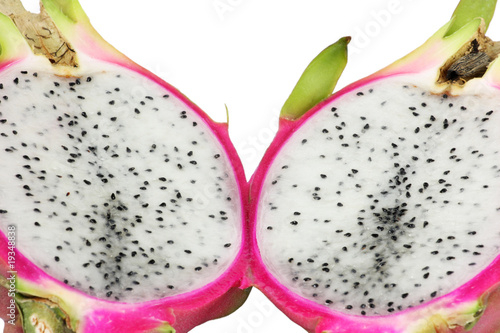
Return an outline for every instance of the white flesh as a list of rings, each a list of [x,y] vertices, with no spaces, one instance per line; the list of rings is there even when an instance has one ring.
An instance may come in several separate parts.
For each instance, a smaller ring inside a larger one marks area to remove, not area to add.
[[[96,62],[94,71],[82,73],[80,79],[56,76],[42,69],[31,68],[28,62],[21,62],[0,73],[0,135],[0,230],[5,232],[10,224],[17,227],[17,246],[20,252],[50,275],[89,294],[111,300],[142,301],[180,294],[199,288],[216,279],[229,267],[240,249],[241,235],[241,200],[233,170],[223,148],[205,122],[183,102],[146,78],[128,70]]]

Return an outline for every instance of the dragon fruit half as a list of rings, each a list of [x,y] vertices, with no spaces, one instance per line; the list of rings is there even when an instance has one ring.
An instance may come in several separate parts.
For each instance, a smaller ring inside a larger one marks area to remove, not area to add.
[[[242,166],[228,137],[227,124],[215,123],[194,104],[172,87],[119,53],[99,36],[76,0],[43,0],[40,14],[27,13],[18,0],[0,0],[0,33],[0,232],[1,304],[9,309],[6,319],[7,330],[34,332],[185,332],[202,322],[229,314],[241,305],[249,293],[240,285],[246,270],[246,251],[245,206],[247,187]]]
[[[495,1],[474,1],[462,0],[450,21],[420,47],[402,59],[328,97],[347,62],[346,47],[350,38],[344,38],[321,53],[307,68],[282,110],[279,131],[252,179],[250,220],[253,230],[253,283],[293,320],[310,332],[323,333],[346,332],[500,332],[500,200],[500,130],[500,61],[496,59],[500,47],[484,35],[495,8]]]

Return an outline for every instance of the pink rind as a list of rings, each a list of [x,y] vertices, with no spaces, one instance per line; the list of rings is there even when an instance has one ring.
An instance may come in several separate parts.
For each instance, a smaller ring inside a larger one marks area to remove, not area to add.
[[[416,307],[390,315],[375,317],[350,315],[336,311],[295,294],[282,285],[266,268],[260,252],[256,234],[258,207],[263,185],[270,167],[282,148],[294,133],[312,117],[334,101],[346,94],[369,84],[388,77],[420,72],[416,69],[412,70],[409,66],[399,71],[391,72],[381,71],[360,80],[349,85],[314,107],[297,120],[280,119],[279,130],[250,181],[250,193],[251,201],[249,213],[250,229],[254,231],[251,236],[252,256],[251,268],[252,274],[251,279],[252,285],[259,289],[284,313],[293,321],[311,333],[353,333],[357,332],[400,333],[405,332],[409,325],[417,320],[431,316],[433,310],[445,308],[453,308],[465,303],[483,302],[486,307],[486,312],[479,321],[476,328],[468,331],[475,333],[498,333],[500,329],[500,266],[500,255],[485,269],[474,278],[450,293]],[[435,331],[440,333],[449,332],[464,332],[460,325],[452,329]],[[486,304],[491,295],[491,305]]]
[[[13,60],[10,59],[10,60],[3,62],[0,63],[0,71],[2,71],[6,68],[22,60],[22,57],[21,59]]]

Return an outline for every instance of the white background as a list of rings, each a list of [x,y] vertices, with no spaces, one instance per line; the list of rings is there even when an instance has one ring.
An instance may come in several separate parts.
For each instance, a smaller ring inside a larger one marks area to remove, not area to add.
[[[95,27],[106,40],[135,61],[175,86],[208,113],[216,121],[226,121],[225,105],[229,108],[231,138],[241,157],[249,179],[276,130],[279,110],[305,67],[321,50],[341,37],[349,35],[353,37],[348,65],[338,85],[340,88],[385,66],[417,47],[449,19],[459,0],[353,0],[349,1],[321,0],[125,0],[80,0]],[[191,333],[274,333],[278,332],[297,333],[305,331],[281,314],[259,291],[254,289],[244,306],[228,317],[212,321],[194,329]],[[496,22],[491,24],[489,36],[500,40],[500,17]],[[28,10],[37,11],[38,0],[22,0]]]

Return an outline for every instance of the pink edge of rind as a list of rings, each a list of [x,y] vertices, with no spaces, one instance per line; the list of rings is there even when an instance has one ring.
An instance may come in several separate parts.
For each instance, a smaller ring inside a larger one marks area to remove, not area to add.
[[[374,321],[372,316],[351,315],[334,310],[309,300],[290,291],[277,280],[265,267],[259,248],[257,238],[257,227],[258,205],[262,191],[263,184],[270,167],[281,150],[296,131],[318,112],[334,101],[348,93],[374,82],[390,77],[422,72],[423,67],[404,65],[394,70],[388,68],[384,69],[347,86],[318,104],[297,120],[292,120],[281,118],[278,132],[264,155],[261,162],[250,180],[250,212],[249,217],[250,229],[254,231],[251,236],[252,254],[251,268],[252,272],[252,284],[260,290],[282,311],[292,320],[309,332],[319,333],[326,332],[345,333],[358,332],[397,333],[404,332],[409,321],[423,318],[421,314],[433,315],[424,309],[451,308],[466,302],[487,301],[491,293],[495,295],[493,306],[500,306],[500,254],[486,268],[475,277],[453,291],[416,307],[389,315],[380,316]],[[494,313],[483,320],[487,322],[496,321],[496,326],[500,328],[500,311],[489,310],[486,306],[487,314]],[[487,328],[477,333],[494,333]],[[480,319],[479,324],[484,325]]]
[[[242,290],[249,287],[245,277],[247,271],[249,230],[245,225],[248,202],[248,185],[242,163],[229,137],[228,127],[227,123],[216,123],[200,108],[175,88],[157,76],[132,61],[117,51],[112,52],[105,49],[89,35],[85,29],[79,29],[79,50],[91,50],[91,54],[84,52],[87,56],[132,70],[161,86],[171,95],[176,97],[197,114],[213,133],[228,157],[237,182],[241,203],[241,226],[242,232],[240,249],[233,262],[217,279],[203,287],[189,292],[156,300],[139,303],[125,303],[102,300],[88,295],[69,286],[51,277],[30,261],[16,249],[16,264],[17,278],[32,284],[45,285],[56,285],[70,291],[77,301],[87,303],[85,313],[80,313],[80,330],[85,333],[110,332],[147,332],[167,322],[176,329],[176,333],[183,333],[202,323],[228,314],[247,297],[248,291]],[[5,233],[0,233],[0,259],[7,261],[7,239]],[[0,70],[22,59],[12,60],[0,64]],[[50,291],[44,294],[50,296]]]
[[[12,59],[8,59],[1,62],[0,63],[0,71],[2,71],[6,69],[6,68],[11,66],[25,59],[25,57],[17,57],[19,58]]]

